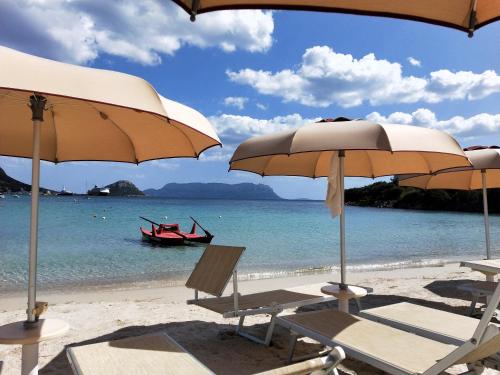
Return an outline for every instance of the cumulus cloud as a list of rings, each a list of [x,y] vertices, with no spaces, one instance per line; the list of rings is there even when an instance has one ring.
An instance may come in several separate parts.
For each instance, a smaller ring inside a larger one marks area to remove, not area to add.
[[[407,60],[411,65],[417,67],[421,67],[421,61],[413,57],[408,57]]]
[[[260,103],[256,103],[256,107],[261,110],[266,110],[269,108],[264,104]]]
[[[227,106],[231,106],[236,108],[240,110],[243,110],[245,106],[245,105],[248,101],[248,98],[244,97],[226,97],[224,100],[224,105]]]
[[[271,47],[274,24],[272,13],[268,11],[252,10],[241,10],[211,13],[199,18],[195,23],[191,23],[185,12],[170,1],[158,0],[147,0],[137,1],[131,0],[113,1],[91,0],[53,0],[49,1],[35,0],[2,0],[0,4],[0,44],[47,57],[74,63],[89,63],[103,53],[123,57],[147,65],[153,65],[161,63],[161,54],[172,55],[186,44],[202,48],[215,47],[230,53],[238,49],[252,52],[265,52]]]
[[[223,143],[223,148],[213,148],[207,151],[200,156],[200,160],[205,161],[228,161],[238,144],[251,137],[257,135],[267,134],[299,127],[319,120],[319,118],[304,118],[299,114],[293,114],[285,116],[278,116],[268,119],[259,119],[248,116],[244,116],[231,114],[222,114],[218,116],[213,116],[208,118],[215,128]]]
[[[500,114],[494,114],[482,113],[467,118],[462,116],[455,116],[448,119],[439,120],[433,111],[425,108],[420,108],[411,113],[397,112],[384,116],[377,112],[373,112],[367,115],[367,120],[384,123],[405,124],[418,125],[438,129],[452,134],[456,136],[465,137],[474,137],[492,134],[497,134],[500,130]]]
[[[500,77],[494,70],[488,70],[481,73],[466,71],[452,72],[446,69],[431,72],[429,76],[418,77],[404,75],[401,64],[378,58],[372,53],[358,59],[349,54],[338,53],[327,46],[316,46],[306,50],[297,69],[286,69],[275,72],[261,70],[245,69],[234,71],[228,70],[226,74],[232,82],[251,86],[260,93],[280,97],[286,102],[297,102],[307,106],[318,107],[327,107],[334,104],[344,107],[355,107],[367,102],[372,105],[421,102],[436,103],[446,100],[477,100],[500,91]]]

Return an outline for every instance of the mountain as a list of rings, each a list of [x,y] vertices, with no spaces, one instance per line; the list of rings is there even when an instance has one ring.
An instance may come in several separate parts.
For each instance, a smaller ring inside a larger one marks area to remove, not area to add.
[[[14,192],[27,191],[31,191],[31,185],[26,184],[19,181],[7,175],[5,171],[1,168],[0,169],[0,192],[7,192],[9,191]]]
[[[378,207],[400,208],[405,209],[428,210],[475,212],[483,212],[482,194],[481,190],[470,191],[454,190],[426,190],[410,187],[401,187],[394,181],[392,182],[377,182],[363,187],[347,189],[345,192],[345,198],[346,204],[355,206]],[[500,213],[500,189],[488,189],[489,213]]]
[[[148,189],[143,192],[148,196],[172,198],[197,199],[221,199],[250,200],[278,200],[283,199],[277,195],[270,186],[262,184],[244,183],[236,184],[214,183],[168,183],[160,189]]]
[[[120,180],[116,182],[105,186],[105,188],[109,188],[111,196],[142,196],[145,194],[135,186],[132,182],[125,180]]]

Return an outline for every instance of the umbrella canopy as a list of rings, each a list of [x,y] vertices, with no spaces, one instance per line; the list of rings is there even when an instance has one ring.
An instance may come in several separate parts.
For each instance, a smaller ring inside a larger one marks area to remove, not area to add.
[[[417,173],[433,173],[443,169],[470,165],[463,151],[454,138],[447,134],[438,130],[406,125],[384,125],[362,120],[342,121],[310,124],[297,129],[251,138],[239,145],[230,160],[230,168],[252,172],[265,176],[277,175],[315,177],[325,177],[329,175],[331,158],[335,151],[343,150],[345,154],[345,176],[373,178],[383,176],[393,175],[395,171]]]
[[[207,148],[220,144],[218,137],[208,120],[198,112],[188,107],[159,95],[149,83],[140,78],[121,73],[71,65],[40,58],[0,46],[0,155],[32,158],[33,129],[31,109],[27,104],[34,93],[45,98],[44,113],[40,137],[40,159],[54,162],[71,161],[111,161],[137,163],[147,160],[176,157],[196,157]]]
[[[424,189],[441,189],[472,190],[483,189],[483,203],[487,259],[491,259],[491,252],[487,194],[487,188],[500,188],[500,150],[496,147],[476,147],[467,148],[465,152],[472,165],[471,167],[446,169],[433,174],[404,176],[399,176],[399,185],[416,187]]]
[[[392,171],[438,171],[444,168],[470,166],[468,159],[454,138],[441,131],[419,127],[404,125],[383,125],[362,120],[346,121],[342,117],[340,121],[328,120],[296,129],[268,135],[254,137],[240,144],[230,160],[230,170],[243,170],[266,176],[291,176],[320,177],[332,175],[332,166],[338,155],[338,171],[334,171],[339,181],[338,188],[340,195],[340,241],[341,287],[346,289],[345,262],[344,176],[373,177],[390,175]]]
[[[47,332],[48,328],[42,329],[43,322],[38,319],[43,308],[36,305],[36,284],[39,176],[41,159],[54,162],[88,160],[137,163],[154,159],[178,157],[198,157],[203,150],[221,143],[207,119],[195,110],[160,96],[149,83],[139,78],[120,73],[71,65],[32,56],[0,46],[0,155],[32,158],[32,182],[27,321],[22,324],[14,324],[18,336],[35,336],[25,331],[32,328],[34,332],[45,332],[44,336],[23,345],[22,374],[36,375],[38,371],[38,342],[52,336],[56,332]],[[45,321],[45,327],[57,326],[57,332],[63,331],[60,324]],[[10,327],[7,332],[14,331]]]
[[[431,23],[458,29],[467,32],[471,36],[474,31],[500,18],[500,0],[408,0],[402,1],[382,0],[257,0],[173,0],[191,15],[191,20],[195,20],[195,15],[207,12],[228,9],[245,9],[243,8],[306,10],[379,16],[406,19]]]

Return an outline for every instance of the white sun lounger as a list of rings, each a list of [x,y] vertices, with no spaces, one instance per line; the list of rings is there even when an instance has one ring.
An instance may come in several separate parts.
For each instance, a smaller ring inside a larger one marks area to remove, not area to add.
[[[471,370],[467,373],[480,373],[484,367],[483,360],[497,353],[500,347],[500,330],[498,326],[490,322],[500,298],[500,287],[498,287],[492,297],[492,303],[487,308],[483,316],[474,329],[469,328],[469,337],[461,336],[466,340],[454,344],[440,340],[435,340],[360,317],[332,310],[323,310],[279,317],[276,323],[292,330],[292,344],[290,350],[290,358],[292,357],[295,343],[299,335],[309,337],[327,346],[340,345],[349,357],[362,361],[391,374],[400,375],[420,374],[429,375],[439,374],[455,364],[467,364]]]
[[[133,337],[119,340],[72,347],[67,349],[67,355],[72,368],[75,375],[213,375],[214,373],[188,352],[166,333],[155,334]],[[264,372],[257,375],[294,375],[309,374],[317,370],[316,374],[337,374],[336,367],[345,357],[344,351],[340,348],[334,348],[327,356]]]
[[[405,302],[369,309],[361,311],[359,315],[367,319],[378,322],[428,338],[445,343],[453,344],[458,346],[463,344],[471,338],[478,326],[480,320],[474,318]],[[498,353],[485,361],[488,367],[500,369],[500,356]]]
[[[237,271],[237,265],[245,247],[234,247],[215,245],[209,245],[200,258],[188,280],[186,286],[195,290],[195,298],[186,302],[190,304],[194,304],[220,314],[225,318],[240,317],[237,329],[238,334],[258,343],[269,345],[274,328],[276,316],[284,310],[324,302],[335,300],[334,296],[326,296],[321,293],[319,284],[316,294],[299,292],[299,288],[282,289],[243,295],[238,294]],[[258,338],[243,330],[244,319],[247,315],[269,314],[271,317],[268,329],[264,339]],[[233,294],[229,296],[222,295],[231,277],[233,281]],[[199,291],[216,297],[199,298]]]

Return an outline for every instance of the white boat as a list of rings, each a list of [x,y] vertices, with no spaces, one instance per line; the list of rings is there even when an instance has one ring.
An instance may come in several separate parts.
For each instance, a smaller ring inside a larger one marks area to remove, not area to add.
[[[63,186],[63,189],[58,193],[57,194],[57,195],[64,196],[70,196],[74,195],[74,193],[70,191],[65,189],[65,186]]]
[[[87,192],[88,195],[99,196],[106,196],[110,195],[110,191],[109,188],[99,188],[96,184],[93,188]]]
[[[4,194],[0,194],[0,199],[5,199],[5,195]]]

